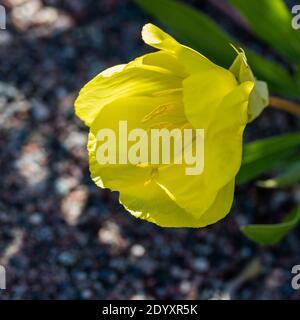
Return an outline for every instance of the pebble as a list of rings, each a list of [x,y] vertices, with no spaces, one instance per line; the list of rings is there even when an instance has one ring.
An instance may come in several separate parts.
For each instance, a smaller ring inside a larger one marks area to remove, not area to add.
[[[209,263],[207,259],[203,257],[201,258],[196,258],[193,263],[194,269],[198,272],[205,272],[207,271],[209,267]]]
[[[134,257],[138,258],[142,257],[145,253],[145,249],[142,245],[136,244],[131,247],[131,255]]]
[[[58,257],[58,261],[61,263],[65,266],[71,266],[76,262],[76,258],[72,253],[68,252],[63,252],[61,253],[60,253]]]

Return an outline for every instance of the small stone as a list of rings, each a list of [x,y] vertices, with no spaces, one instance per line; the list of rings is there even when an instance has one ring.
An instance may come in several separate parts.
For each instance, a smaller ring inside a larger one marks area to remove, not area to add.
[[[117,250],[119,250],[125,247],[126,245],[126,241],[122,236],[119,226],[113,222],[107,222],[99,229],[98,234],[98,238],[100,242],[106,245],[108,245]]]
[[[92,296],[92,291],[88,289],[86,289],[82,291],[81,295],[83,299],[90,299]]]
[[[40,213],[35,213],[31,215],[29,219],[30,223],[34,225],[38,225],[42,223],[43,219]]]
[[[72,253],[68,252],[61,252],[63,253],[59,254],[58,258],[59,262],[65,266],[71,266],[76,262],[76,258]]]
[[[143,293],[139,293],[134,295],[129,299],[132,300],[146,300],[147,298],[145,294]]]
[[[131,247],[131,255],[137,258],[138,258],[142,257],[145,253],[145,249],[142,245],[136,244]]]
[[[32,102],[32,113],[34,118],[38,121],[46,121],[49,117],[50,113],[48,108],[42,101],[35,99]]]
[[[66,222],[70,225],[76,225],[84,207],[86,203],[88,196],[86,188],[82,187],[83,188],[78,188],[78,189],[71,192],[64,197],[62,203],[62,210],[63,216]]]
[[[180,291],[182,294],[186,294],[191,290],[192,286],[190,281],[185,280],[181,282],[180,285]]]
[[[209,263],[207,259],[202,257],[200,258],[196,258],[194,261],[193,266],[195,270],[199,272],[203,272],[207,271],[209,267]]]

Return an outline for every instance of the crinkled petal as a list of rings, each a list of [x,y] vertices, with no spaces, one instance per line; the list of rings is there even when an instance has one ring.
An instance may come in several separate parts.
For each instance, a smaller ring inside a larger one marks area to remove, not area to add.
[[[145,185],[141,184],[129,185],[127,189],[120,192],[120,201],[127,210],[133,215],[138,218],[140,218],[156,224],[163,227],[199,227],[199,221],[191,214],[185,211],[181,208],[153,181],[152,181]]]
[[[219,191],[212,205],[207,209],[203,215],[201,215],[198,221],[198,227],[204,227],[208,225],[210,225],[224,218],[230,211],[232,204],[234,196],[234,191],[235,181],[233,180],[230,182],[224,187]]]
[[[213,204],[219,191],[226,185],[233,180],[240,167],[242,152],[242,137],[245,126],[247,122],[247,109],[249,96],[253,87],[253,82],[246,82],[236,88],[226,96],[212,115],[212,125],[208,127],[204,134],[204,171],[199,175],[186,175],[186,164],[174,165],[160,169],[157,179],[158,183],[167,191],[177,204],[185,210],[196,214],[198,219]]]
[[[150,65],[145,68],[142,66],[131,66],[130,64],[124,67],[124,65],[114,68],[109,68],[97,76],[89,82],[82,88],[76,101],[75,102],[75,111],[77,116],[84,121],[86,125],[90,126],[102,108],[107,104],[119,98],[135,96],[144,96],[151,95],[152,93],[174,88],[180,88],[182,84],[182,78],[165,69]]]
[[[92,178],[97,185],[116,191],[121,191],[125,189],[137,179],[136,170],[138,174],[142,184],[148,181],[151,175],[151,168],[147,167],[141,167],[129,163],[123,164],[118,164],[120,155],[119,148],[127,144],[126,150],[128,151],[135,142],[127,141],[127,134],[119,133],[119,125],[121,121],[126,121],[127,131],[128,133],[134,129],[144,129],[148,133],[148,121],[141,121],[147,118],[157,107],[171,101],[169,96],[162,96],[158,97],[131,97],[118,99],[104,106],[91,125],[91,130],[88,147],[90,160],[90,169]],[[102,142],[95,141],[95,138],[101,129],[109,129],[113,131],[116,137],[116,159],[117,164],[101,164],[96,161],[96,153],[98,148]],[[173,115],[173,119],[177,119],[180,115],[177,113]],[[149,140],[148,147],[148,154],[151,154],[149,149],[151,145]],[[179,108],[174,109],[179,110]]]
[[[106,187],[120,192],[120,201],[127,210],[134,216],[148,221],[164,227],[199,227],[199,221],[192,215],[181,208],[156,184],[154,180],[148,181],[150,174],[150,168],[142,168],[126,165],[100,166],[96,159],[96,154],[97,142],[95,136],[90,131],[88,145],[91,176],[96,185],[102,188]]]
[[[193,49],[183,45],[178,42],[172,37],[168,34],[156,26],[152,24],[148,23],[143,27],[142,32],[142,37],[145,43],[153,47],[167,52],[171,54],[176,56],[184,66],[186,71],[190,74],[201,71],[205,66],[211,65],[215,65],[214,63],[198,52]]]
[[[220,104],[225,96],[233,90],[238,85],[232,73],[227,70],[217,66],[209,66],[200,72],[193,74],[184,80],[183,85],[183,96],[185,113],[187,118],[195,128],[202,128],[206,129],[212,122],[212,118],[217,110],[220,108]]]
[[[146,186],[140,185],[128,186],[127,190],[120,193],[120,201],[127,210],[136,217],[149,221],[163,227],[182,227],[197,228],[206,226],[214,223],[224,218],[230,211],[232,205],[234,193],[234,180],[233,180],[219,191],[214,201],[204,214],[199,217],[196,213],[191,213],[183,209],[179,206],[153,181]],[[142,189],[146,192],[133,193],[138,189]]]
[[[169,52],[165,51],[156,51],[158,52],[149,53],[137,58],[128,64],[128,66],[137,67],[156,67],[162,69],[167,70],[177,77],[185,78],[188,74],[185,69],[184,65],[181,63],[177,57]]]

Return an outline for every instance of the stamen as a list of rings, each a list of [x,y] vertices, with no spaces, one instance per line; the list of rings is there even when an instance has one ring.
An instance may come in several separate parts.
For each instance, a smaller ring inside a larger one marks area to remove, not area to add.
[[[158,172],[158,167],[152,167],[151,170],[150,174],[150,178],[144,182],[144,186],[146,186],[150,184],[155,178],[157,178],[159,173]]]
[[[152,179],[157,178],[159,174],[158,169],[158,167],[156,166],[154,167],[152,167],[150,175]]]
[[[180,126],[180,128],[181,130],[186,129],[193,129],[193,126],[188,122],[184,122],[183,125]]]
[[[159,106],[153,110],[142,119],[142,123],[144,123],[150,120],[159,116],[167,113],[172,108],[172,104],[164,104]]]
[[[183,88],[176,88],[174,89],[169,89],[155,92],[151,95],[156,96],[160,96],[167,95],[171,94],[180,93],[183,91]]]

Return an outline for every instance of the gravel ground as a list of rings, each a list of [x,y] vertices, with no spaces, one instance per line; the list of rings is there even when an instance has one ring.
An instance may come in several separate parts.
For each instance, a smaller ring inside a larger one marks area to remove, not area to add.
[[[139,30],[144,23],[153,21],[127,0],[65,0],[4,0],[8,10],[8,29],[0,32],[0,245],[0,263],[7,269],[7,290],[0,291],[0,299],[229,299],[300,299],[300,291],[294,291],[290,286],[292,265],[300,263],[300,245],[299,228],[274,248],[262,248],[245,239],[239,231],[239,225],[254,222],[276,222],[291,209],[300,196],[299,186],[282,191],[265,191],[256,187],[253,183],[238,188],[232,213],[221,222],[204,229],[164,229],[132,217],[118,204],[117,195],[95,187],[89,176],[86,149],[87,130],[74,115],[73,103],[79,89],[90,78],[106,67],[127,61],[145,52],[147,48],[141,43]],[[266,110],[261,118],[247,128],[246,139],[250,140],[299,129],[299,121],[290,116],[274,110]],[[248,277],[250,268],[253,278]]]

